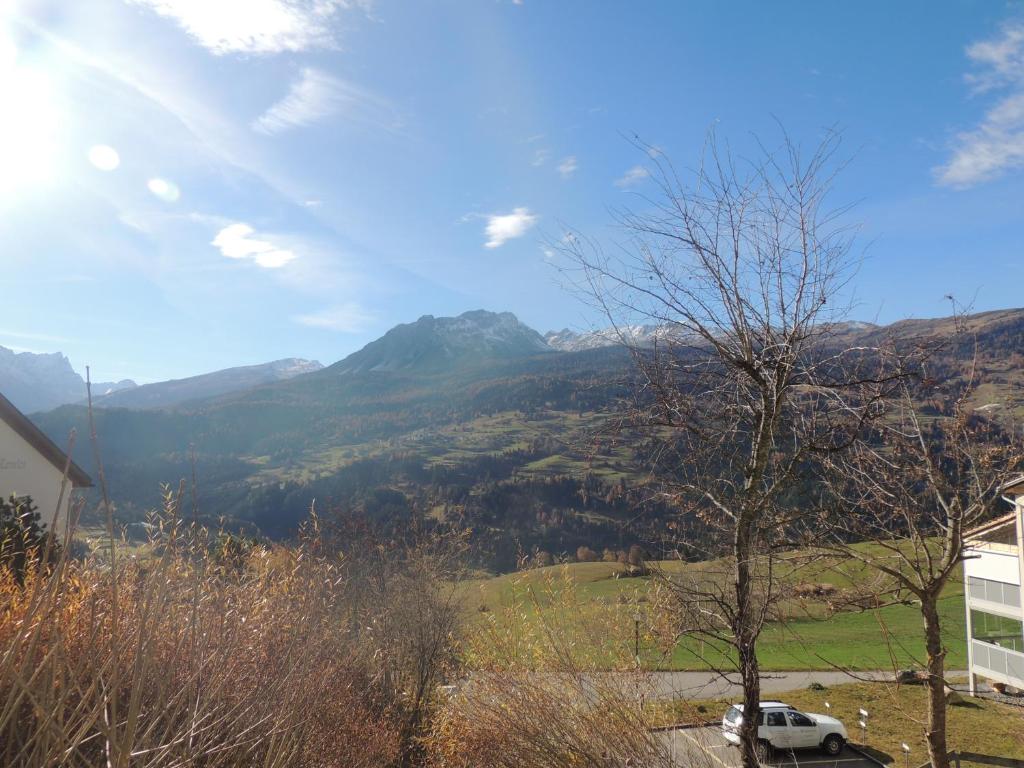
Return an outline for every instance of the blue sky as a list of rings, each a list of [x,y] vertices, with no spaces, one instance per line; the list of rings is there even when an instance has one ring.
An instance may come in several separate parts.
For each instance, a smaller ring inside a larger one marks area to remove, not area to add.
[[[778,119],[796,139],[812,143],[826,126],[839,126],[851,161],[836,190],[837,202],[856,201],[867,258],[857,282],[858,318],[883,321],[944,314],[949,292],[981,309],[1024,305],[1024,4],[996,2],[597,2],[541,0],[90,0],[12,1],[0,7],[0,253],[5,310],[0,321],[0,344],[18,349],[65,352],[80,371],[90,363],[95,378],[151,381],[292,355],[334,362],[399,322],[479,308],[509,310],[540,331],[592,322],[545,258],[543,243],[567,226],[613,242],[612,210],[641,204],[650,160],[628,140],[637,135],[683,166],[694,162],[711,127],[742,155],[756,135],[776,140]]]

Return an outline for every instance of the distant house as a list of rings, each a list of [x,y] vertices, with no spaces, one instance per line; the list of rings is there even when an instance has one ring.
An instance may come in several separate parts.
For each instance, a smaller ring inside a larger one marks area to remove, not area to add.
[[[71,489],[93,486],[90,477],[73,462],[69,462],[68,456],[5,397],[0,393],[0,495],[6,498],[13,494],[17,496],[31,496],[48,530],[64,533],[58,526],[67,521]],[[61,499],[62,484],[66,465],[68,470],[66,487]]]
[[[970,691],[974,693],[980,678],[1024,690],[1024,558],[1024,476],[1004,485],[1003,494],[1014,503],[1014,511],[966,533],[965,539],[968,549],[968,559],[964,563]]]

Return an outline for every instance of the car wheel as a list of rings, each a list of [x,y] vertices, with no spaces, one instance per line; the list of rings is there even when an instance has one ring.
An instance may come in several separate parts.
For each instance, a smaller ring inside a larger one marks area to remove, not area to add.
[[[770,756],[772,747],[769,741],[765,740],[759,740],[756,746],[755,753],[759,762],[766,763]]]
[[[843,738],[837,734],[830,734],[823,740],[822,747],[826,753],[832,756],[838,755],[842,751],[844,744]]]

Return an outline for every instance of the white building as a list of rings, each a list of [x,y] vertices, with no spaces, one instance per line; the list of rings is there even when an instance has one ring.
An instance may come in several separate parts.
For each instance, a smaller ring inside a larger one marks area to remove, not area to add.
[[[92,487],[90,477],[68,458],[66,454],[8,400],[0,393],[0,494],[5,499],[11,496],[31,496],[43,522],[50,531],[63,535],[62,525],[66,524],[72,488]],[[65,465],[68,469],[66,485],[64,481]]]
[[[964,565],[970,686],[971,694],[975,692],[979,678],[1024,689],[1024,596],[1021,591],[1024,580],[1024,476],[1004,486],[1003,493],[1014,505],[1013,511],[971,531],[964,537],[969,551]]]

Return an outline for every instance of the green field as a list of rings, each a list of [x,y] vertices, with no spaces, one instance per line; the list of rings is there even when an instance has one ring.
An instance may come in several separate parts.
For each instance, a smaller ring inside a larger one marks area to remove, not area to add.
[[[652,628],[657,621],[649,607],[659,576],[623,577],[623,565],[601,562],[561,565],[476,581],[466,589],[466,606],[476,614],[489,617],[490,624],[518,622],[517,632],[542,634],[544,627],[573,627],[577,659],[598,667],[616,663],[607,659],[632,659],[637,619],[641,620],[641,664],[651,669],[698,670],[727,663],[727,657],[698,640],[685,638],[668,648]],[[837,667],[866,670],[922,666],[924,657],[920,615],[915,605],[890,605],[876,609],[831,611],[813,598],[783,601],[784,620],[768,623],[760,639],[759,658],[763,670],[829,669]],[[967,666],[962,585],[958,580],[950,585],[940,602],[950,670]],[[858,572],[836,572],[820,566],[812,572],[803,570],[792,572],[787,578],[848,588]],[[704,565],[663,562],[655,566],[669,576],[700,568]]]
[[[257,470],[257,479],[306,481],[338,470],[357,460],[384,456],[394,453],[408,453],[421,456],[426,466],[438,465],[452,467],[473,459],[526,449],[541,440],[552,453],[535,461],[525,463],[516,472],[521,477],[547,477],[590,473],[611,482],[622,478],[641,480],[644,474],[637,471],[630,447],[625,443],[598,446],[594,437],[600,430],[605,418],[599,414],[546,410],[529,416],[517,411],[505,411],[477,417],[453,424],[416,430],[390,438],[302,451],[285,466],[273,462],[266,456],[245,457]]]

